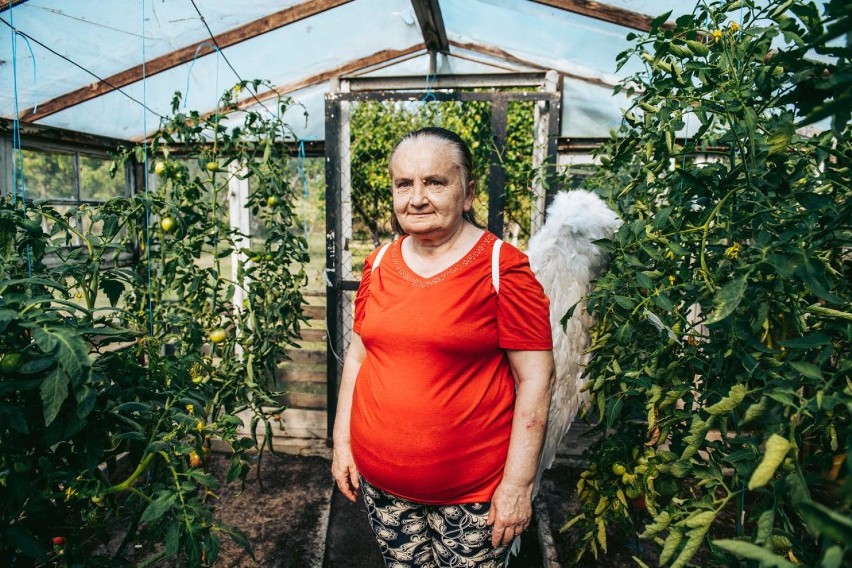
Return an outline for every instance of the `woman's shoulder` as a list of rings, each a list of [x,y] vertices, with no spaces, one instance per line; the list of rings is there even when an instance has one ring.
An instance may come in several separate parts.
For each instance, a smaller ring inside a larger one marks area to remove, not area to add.
[[[391,248],[395,246],[399,248],[400,241],[403,239],[394,239],[380,244],[370,252],[366,258],[366,263],[370,265],[374,264],[376,259],[380,254],[384,255]]]
[[[500,248],[500,261],[501,265],[523,263],[528,262],[528,258],[525,252],[524,252],[509,242],[503,241]]]

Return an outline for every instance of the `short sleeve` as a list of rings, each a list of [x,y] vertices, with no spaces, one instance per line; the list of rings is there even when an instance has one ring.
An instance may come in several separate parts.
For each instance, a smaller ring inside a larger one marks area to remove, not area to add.
[[[549,313],[549,301],[541,285],[535,277],[531,269],[526,255],[507,243],[503,243],[500,255],[500,282],[497,296],[498,308],[498,343],[501,348],[512,350],[526,350],[535,351],[552,349],[552,337]]]
[[[355,314],[353,326],[353,332],[361,334],[361,327],[366,311],[366,304],[370,294],[370,284],[372,272],[372,267],[376,257],[380,249],[377,249],[370,254],[365,261],[365,264],[358,290],[356,294],[354,310]]]

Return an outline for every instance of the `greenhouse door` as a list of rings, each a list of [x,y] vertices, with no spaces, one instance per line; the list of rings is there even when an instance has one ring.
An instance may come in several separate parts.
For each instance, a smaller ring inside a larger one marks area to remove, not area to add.
[[[393,239],[390,223],[392,212],[387,160],[393,145],[405,131],[427,125],[440,125],[458,131],[471,145],[477,168],[477,214],[490,231],[525,249],[527,239],[542,225],[551,179],[555,173],[557,136],[559,131],[561,84],[557,73],[500,74],[485,76],[439,76],[424,89],[423,78],[363,78],[338,81],[337,88],[326,96],[326,264],[328,352],[328,432],[331,437],[342,363],[351,335],[354,297],[359,284],[364,258],[381,243]]]

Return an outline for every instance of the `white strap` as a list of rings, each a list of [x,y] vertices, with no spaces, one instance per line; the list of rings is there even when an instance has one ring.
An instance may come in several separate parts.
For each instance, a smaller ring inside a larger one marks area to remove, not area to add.
[[[379,265],[385,253],[389,247],[391,243],[387,243],[381,247],[372,266],[371,271],[375,272]]]
[[[499,293],[499,285],[500,271],[499,267],[500,249],[503,242],[501,239],[497,239],[493,245],[492,254],[492,283],[495,293]]]

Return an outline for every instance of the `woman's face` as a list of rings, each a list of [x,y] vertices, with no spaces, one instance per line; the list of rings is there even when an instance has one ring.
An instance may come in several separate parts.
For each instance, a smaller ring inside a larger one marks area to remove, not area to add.
[[[428,136],[410,139],[402,143],[393,155],[391,163],[393,199],[394,211],[403,230],[409,235],[434,237],[443,234],[453,234],[463,223],[462,215],[471,208],[473,199],[473,182],[464,187],[461,168],[457,161],[453,146],[448,142]]]

